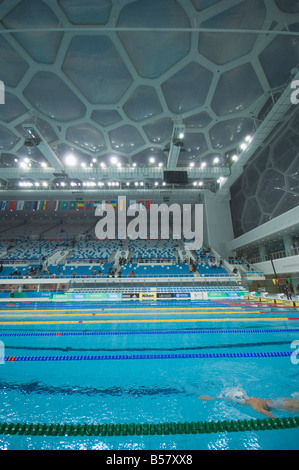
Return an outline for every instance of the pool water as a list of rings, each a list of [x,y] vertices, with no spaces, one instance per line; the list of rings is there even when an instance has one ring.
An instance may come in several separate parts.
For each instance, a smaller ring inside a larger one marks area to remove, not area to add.
[[[203,302],[198,301],[128,302],[110,303],[25,303],[0,305],[1,340],[5,349],[5,363],[0,366],[0,422],[27,423],[99,424],[108,423],[152,423],[256,419],[264,417],[250,407],[223,400],[201,401],[200,395],[218,396],[228,390],[242,389],[250,396],[273,399],[281,397],[298,397],[299,366],[292,362],[289,355],[280,357],[279,353],[292,352],[291,343],[299,339],[299,326],[296,309],[242,302]],[[0,435],[0,449],[143,449],[147,450],[246,449],[299,449],[299,429],[180,435],[120,436],[58,436]],[[297,416],[295,412],[275,410],[273,414],[279,417]],[[278,357],[267,357],[259,354],[276,351]],[[249,355],[245,358],[242,353],[258,353],[256,357]]]

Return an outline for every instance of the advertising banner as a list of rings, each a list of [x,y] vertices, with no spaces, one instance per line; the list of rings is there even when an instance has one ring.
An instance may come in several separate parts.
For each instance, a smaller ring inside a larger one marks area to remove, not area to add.
[[[156,300],[157,296],[157,294],[155,293],[139,293],[139,300]]]
[[[169,299],[173,298],[173,293],[157,293],[157,299]]]
[[[122,300],[138,300],[139,298],[139,293],[123,293],[122,296]]]
[[[190,293],[186,293],[183,292],[179,293],[173,293],[173,297],[176,298],[180,298],[184,299],[191,298],[191,294]]]

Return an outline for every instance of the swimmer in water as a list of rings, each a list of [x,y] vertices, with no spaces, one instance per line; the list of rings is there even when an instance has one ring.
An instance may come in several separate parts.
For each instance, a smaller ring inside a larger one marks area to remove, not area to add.
[[[254,410],[266,416],[272,418],[276,418],[271,412],[272,409],[275,409],[289,411],[299,411],[299,399],[284,398],[280,398],[273,400],[257,398],[258,397],[249,397],[244,393],[240,391],[233,391],[235,392],[226,393],[224,397],[223,396],[215,397],[211,397],[203,395],[198,397],[204,401],[214,400],[219,399],[223,399],[228,401],[232,401],[239,404],[251,406]]]

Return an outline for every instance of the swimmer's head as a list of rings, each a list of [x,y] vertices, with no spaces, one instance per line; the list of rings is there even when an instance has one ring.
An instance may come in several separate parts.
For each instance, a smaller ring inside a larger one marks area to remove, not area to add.
[[[240,392],[236,392],[232,397],[231,400],[239,404],[243,404],[242,405],[246,403],[246,395],[244,393]]]
[[[231,389],[226,389],[222,394],[222,398],[224,398],[227,400],[235,402],[235,403],[244,405],[246,402],[247,397],[245,393],[241,390],[236,388],[229,388]]]

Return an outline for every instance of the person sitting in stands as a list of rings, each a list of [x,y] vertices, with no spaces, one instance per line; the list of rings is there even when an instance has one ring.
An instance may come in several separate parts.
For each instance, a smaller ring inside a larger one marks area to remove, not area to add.
[[[129,278],[133,278],[135,276],[134,271],[131,271],[129,274]]]

